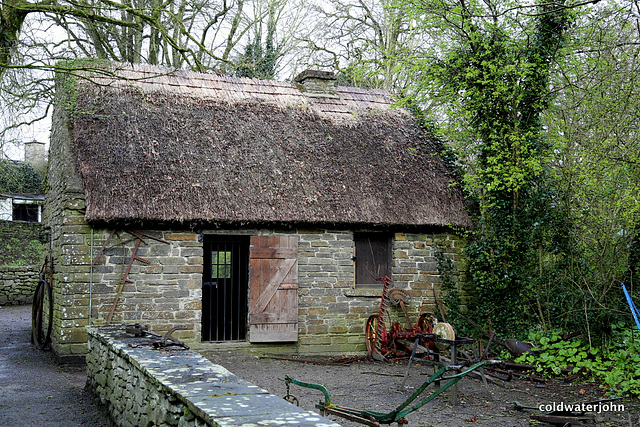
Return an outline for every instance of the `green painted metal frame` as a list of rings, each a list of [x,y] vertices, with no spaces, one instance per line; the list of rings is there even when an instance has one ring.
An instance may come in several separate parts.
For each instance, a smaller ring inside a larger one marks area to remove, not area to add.
[[[329,412],[338,416],[368,425],[373,426],[381,424],[390,424],[394,422],[405,423],[404,417],[414,411],[420,408],[472,372],[488,363],[485,361],[481,361],[471,366],[466,370],[457,374],[446,376],[444,375],[448,372],[457,368],[456,367],[446,366],[437,371],[424,382],[414,393],[395,409],[388,413],[384,413],[365,410],[359,410],[332,404],[329,392],[325,386],[318,384],[310,383],[299,381],[288,376],[284,377],[286,385],[293,384],[303,387],[320,390],[324,394],[325,400],[315,406],[321,410]],[[425,390],[431,384],[438,381],[448,381],[439,388],[413,405],[412,404]]]

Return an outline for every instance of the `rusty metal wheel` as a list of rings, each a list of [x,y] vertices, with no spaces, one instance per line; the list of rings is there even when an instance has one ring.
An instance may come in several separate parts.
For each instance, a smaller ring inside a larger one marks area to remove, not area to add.
[[[424,313],[419,316],[417,323],[417,327],[419,328],[421,334],[428,334],[433,333],[433,326],[436,321],[435,316],[431,313]],[[427,340],[422,344],[431,350],[435,347],[434,340]]]
[[[51,340],[52,323],[53,315],[53,305],[52,290],[50,285],[42,276],[35,290],[32,306],[32,335],[31,340],[39,349],[44,350],[49,349]]]
[[[423,334],[432,333],[433,329],[434,320],[435,316],[430,313],[424,313],[420,315],[420,316],[417,322],[418,327]]]
[[[378,323],[378,315],[373,315],[368,318],[365,329],[366,340],[366,344],[369,357],[376,358],[376,355],[381,355],[382,343],[383,336],[386,331],[385,327],[384,322]]]

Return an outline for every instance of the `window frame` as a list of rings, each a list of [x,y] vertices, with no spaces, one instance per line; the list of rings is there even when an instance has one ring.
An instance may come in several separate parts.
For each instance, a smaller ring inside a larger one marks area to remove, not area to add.
[[[379,280],[385,276],[391,277],[392,271],[393,245],[393,234],[386,232],[354,232],[353,236],[354,240],[354,283],[356,288],[363,288],[380,287],[384,284]],[[370,249],[370,254],[362,255],[362,249],[366,244]],[[365,266],[361,263],[369,263]],[[375,274],[372,270],[376,270]]]
[[[39,204],[25,203],[16,203],[15,200],[12,204],[12,221],[35,222],[40,222],[41,213]]]

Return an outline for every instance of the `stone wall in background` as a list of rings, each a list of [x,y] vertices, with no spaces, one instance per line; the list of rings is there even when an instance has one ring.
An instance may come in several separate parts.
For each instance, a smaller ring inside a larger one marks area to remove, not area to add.
[[[39,266],[34,265],[30,266],[0,266],[0,305],[13,305],[32,304],[33,297],[39,278]]]
[[[12,221],[0,220],[0,235],[4,234],[19,237],[25,239],[39,239],[41,234],[45,228],[43,224],[35,222]]]
[[[39,265],[4,265],[0,267],[0,305],[14,305],[29,304],[32,302],[33,296],[38,280]],[[41,223],[37,223],[17,221],[8,221],[0,220],[0,236],[19,239],[23,241],[40,240],[45,228]],[[3,250],[2,244],[0,244],[0,251]],[[6,240],[0,239],[1,243]]]

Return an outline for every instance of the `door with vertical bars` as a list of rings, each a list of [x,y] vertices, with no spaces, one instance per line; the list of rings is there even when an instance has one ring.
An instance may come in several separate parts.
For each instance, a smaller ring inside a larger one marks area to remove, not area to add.
[[[247,325],[249,253],[249,236],[227,236],[205,235],[203,241],[204,257],[202,300],[202,341],[240,341],[246,339]]]

